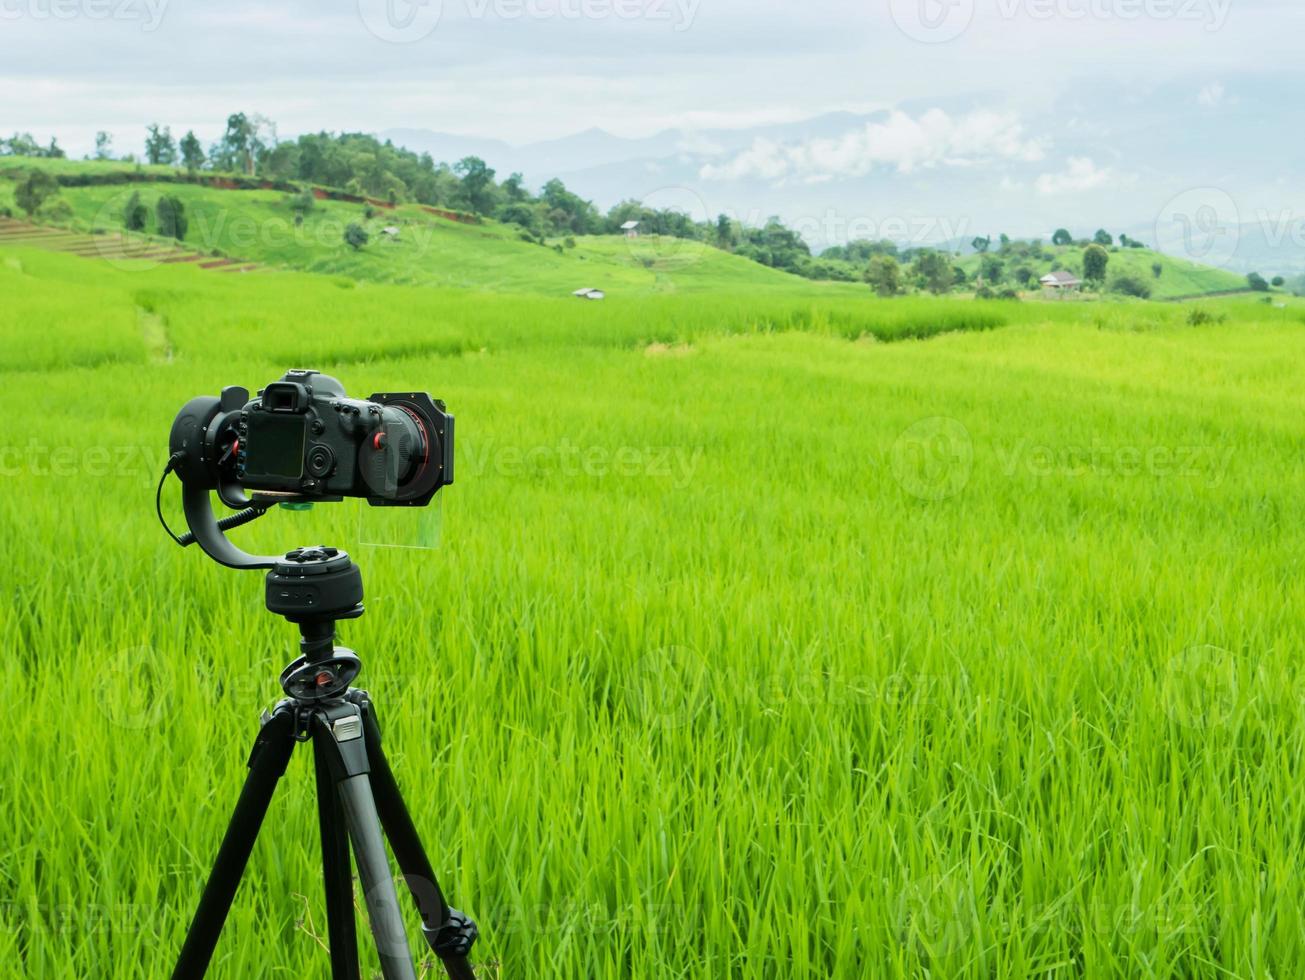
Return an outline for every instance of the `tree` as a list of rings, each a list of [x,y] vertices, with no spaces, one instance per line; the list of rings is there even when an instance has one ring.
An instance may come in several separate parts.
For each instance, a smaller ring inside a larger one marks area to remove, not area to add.
[[[14,191],[14,202],[31,218],[47,201],[59,193],[58,181],[51,175],[42,169],[32,169],[24,180],[20,181]]]
[[[1164,268],[1162,263],[1158,261],[1152,263],[1151,270],[1154,278],[1158,280],[1158,279],[1162,278]]]
[[[346,228],[344,232],[344,240],[347,245],[355,251],[361,250],[369,241],[370,237],[367,231],[360,225],[356,223],[350,223]]]
[[[872,256],[864,273],[864,279],[875,291],[880,297],[889,297],[897,295],[901,290],[901,270],[896,258],[883,254]]]
[[[991,238],[979,236],[973,239],[971,245],[975,251],[982,254],[988,252],[991,245]]]
[[[1114,245],[1114,239],[1112,235],[1104,229],[1099,229],[1094,236],[1094,243],[1107,248]]]
[[[254,128],[249,119],[244,113],[235,113],[228,117],[226,130],[221,140],[211,148],[209,155],[214,168],[220,170],[253,173],[254,165],[254,158],[252,145],[255,137]]]
[[[980,262],[980,275],[986,284],[993,285],[1002,283],[1005,278],[1005,266],[1001,259],[992,255],[984,255]]]
[[[156,207],[156,217],[158,233],[163,236],[172,237],[178,240],[184,240],[188,226],[188,220],[183,202],[177,197],[170,195],[163,195],[158,201]]]
[[[1247,282],[1249,287],[1252,291],[1263,292],[1269,291],[1269,283],[1264,277],[1257,272],[1253,272],[1247,275]]]
[[[529,201],[530,193],[524,186],[524,176],[518,172],[514,172],[502,183],[501,188],[509,203],[523,203]]]
[[[1061,228],[1054,233],[1052,240],[1052,244],[1056,246],[1068,246],[1073,244],[1073,237],[1067,229]]]
[[[95,150],[94,159],[102,161],[112,159],[112,136],[106,131],[97,131],[95,139]]]
[[[1016,282],[1022,286],[1027,286],[1035,279],[1035,273],[1033,269],[1026,265],[1021,265],[1015,269],[1014,274]]]
[[[917,254],[912,266],[912,273],[922,286],[931,292],[940,295],[947,292],[951,287],[953,280],[952,268],[947,256],[938,252],[926,249]]]
[[[200,142],[193,131],[188,131],[181,141],[179,147],[182,161],[188,171],[193,173],[203,167],[206,158]]]
[[[290,206],[301,222],[303,217],[314,209],[316,205],[316,198],[312,190],[308,188],[304,189],[290,198]]]
[[[148,211],[142,201],[138,191],[134,191],[124,208],[123,217],[124,227],[130,231],[143,231],[146,226]]]
[[[1102,245],[1094,244],[1087,247],[1083,253],[1084,271],[1084,277],[1089,281],[1099,283],[1105,280],[1107,268],[1110,260],[1109,254]]]
[[[145,150],[147,162],[152,165],[169,165],[175,162],[177,149],[169,127],[160,128],[157,124],[152,124],[147,127],[147,137],[145,145]]]
[[[733,223],[727,214],[721,213],[718,217],[715,231],[717,243],[721,248],[728,249],[732,247],[736,241]]]
[[[493,210],[493,195],[495,171],[487,165],[483,159],[473,156],[467,156],[457,163],[453,169],[461,181],[461,188],[469,209],[478,214],[490,214]]]
[[[1279,275],[1274,277],[1271,281],[1272,286],[1279,288],[1283,287],[1285,284],[1285,278]]]

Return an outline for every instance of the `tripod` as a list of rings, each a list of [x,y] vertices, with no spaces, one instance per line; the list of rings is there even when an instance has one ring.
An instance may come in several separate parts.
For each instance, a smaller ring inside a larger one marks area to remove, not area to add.
[[[302,655],[283,671],[279,680],[287,697],[264,717],[248,763],[249,773],[228,826],[172,976],[174,980],[198,980],[205,975],[274,792],[297,743],[313,742],[332,980],[360,980],[350,854],[352,844],[369,919],[385,980],[417,980],[382,835],[388,838],[422,921],[422,934],[452,980],[475,980],[467,956],[477,936],[477,925],[446,902],[382,748],[380,731],[369,695],[349,686],[362,669],[354,652],[334,645],[336,621],[356,618],[363,614],[361,573],[345,553],[326,547],[294,550],[276,562],[267,576],[266,603],[269,610],[300,626]]]

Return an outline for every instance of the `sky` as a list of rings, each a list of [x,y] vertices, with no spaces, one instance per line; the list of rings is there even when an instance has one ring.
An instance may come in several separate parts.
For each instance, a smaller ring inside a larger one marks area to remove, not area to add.
[[[724,152],[707,137],[673,176],[724,202],[752,193],[780,211],[819,208],[819,201],[899,194],[902,214],[927,205],[929,195],[983,194],[1020,201],[1030,231],[1049,200],[1069,198],[1065,211],[1120,221],[1150,218],[1178,193],[1211,186],[1236,198],[1241,219],[1264,208],[1296,208],[1305,151],[1299,47],[1305,32],[1305,5],[1296,0],[469,0],[289,0],[274,4],[229,0],[0,0],[0,131],[55,135],[74,156],[90,151],[97,129],[112,132],[119,152],[139,152],[145,125],[155,120],[212,141],[231,111],[259,112],[275,120],[283,137],[313,130],[427,129],[526,144],[596,128],[631,139],[676,129],[681,152],[694,134],[741,129],[747,137]],[[842,131],[800,125],[833,112],[855,113]],[[776,124],[791,124],[779,137],[767,133]]]

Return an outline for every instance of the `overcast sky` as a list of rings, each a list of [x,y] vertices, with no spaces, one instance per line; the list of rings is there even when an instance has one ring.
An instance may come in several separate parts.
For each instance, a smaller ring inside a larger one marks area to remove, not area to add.
[[[1123,190],[1156,184],[1182,160],[1181,189],[1199,180],[1254,183],[1257,203],[1299,186],[1305,156],[1300,57],[1305,11],[1302,0],[664,0],[284,0],[279,3],[182,0],[0,0],[0,131],[28,130],[43,140],[54,134],[74,156],[90,151],[96,129],[112,131],[118,152],[140,152],[145,124],[156,120],[212,141],[232,111],[261,112],[276,121],[283,137],[315,130],[423,128],[523,144],[598,127],[624,137],[648,136],[664,129],[750,128],[842,110],[895,113],[881,122],[785,143],[763,141],[692,166],[704,187],[752,181],[774,188],[982,167],[992,186],[1028,196],[1093,195],[1107,203]],[[1257,118],[1257,128],[1230,133],[1229,120]]]
[[[981,96],[995,109],[1022,112],[1046,106],[1082,79],[1102,75],[1151,83],[1197,76],[1212,85],[1246,71],[1297,70],[1305,27],[1305,4],[1292,0],[640,0],[287,0],[277,3],[182,0],[0,0],[0,125],[60,136],[72,149],[85,151],[99,127],[119,132],[124,143],[154,119],[212,135],[233,110],[262,111],[289,133],[318,129],[419,127],[526,142],[597,126],[630,137],[672,126],[740,127],[848,108],[863,110],[907,103],[941,105],[958,96]]]

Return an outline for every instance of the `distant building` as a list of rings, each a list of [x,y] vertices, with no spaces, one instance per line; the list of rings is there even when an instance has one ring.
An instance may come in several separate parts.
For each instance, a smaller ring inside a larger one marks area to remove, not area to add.
[[[605,292],[600,289],[586,287],[575,291],[572,296],[587,300],[605,300]]]
[[[382,229],[382,234],[388,238],[396,241],[400,235],[400,228],[393,226],[389,226]]]
[[[1054,292],[1061,292],[1078,290],[1082,285],[1082,281],[1067,271],[1061,270],[1050,273],[1038,280],[1044,289]]]
[[[621,228],[627,238],[638,238],[641,222],[635,220],[631,220],[623,224]]]

